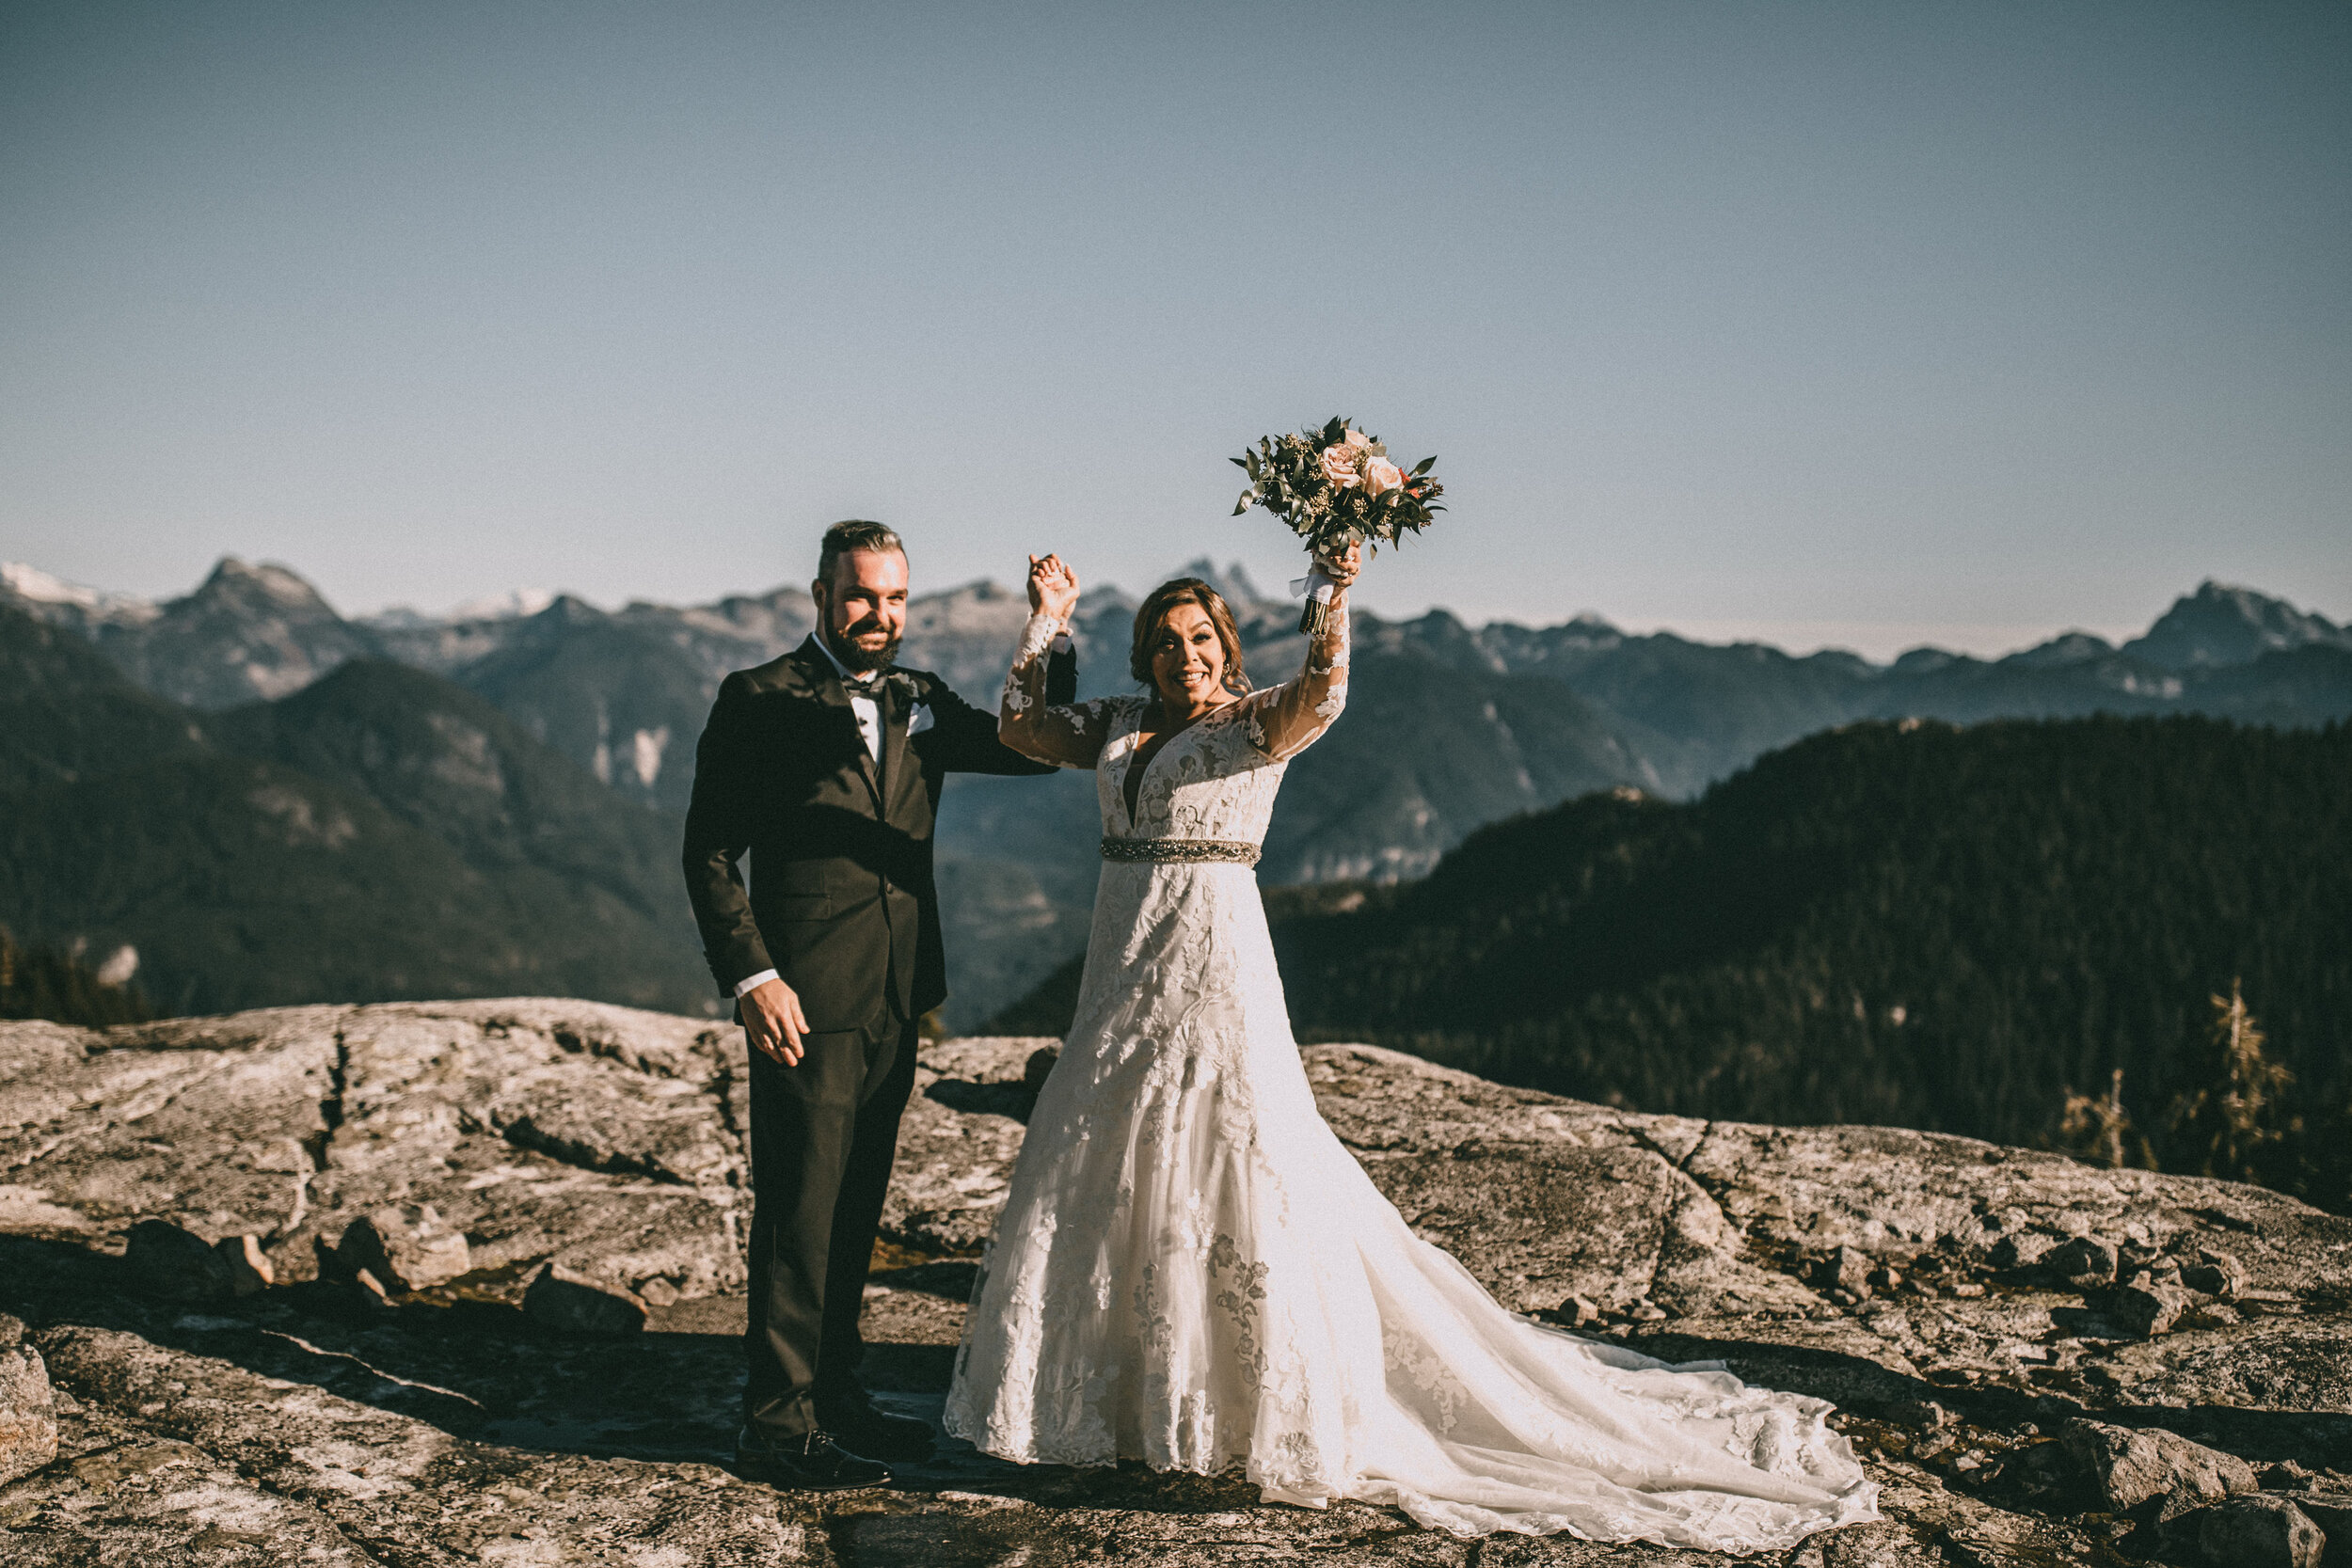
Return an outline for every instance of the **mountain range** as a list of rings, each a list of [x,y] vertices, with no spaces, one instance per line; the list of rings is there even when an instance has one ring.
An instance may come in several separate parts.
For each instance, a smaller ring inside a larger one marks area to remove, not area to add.
[[[509,993],[538,989],[679,1011],[705,1011],[712,991],[687,917],[672,824],[609,790],[477,696],[430,674],[373,658],[350,659],[294,695],[205,714],[146,693],[82,638],[0,605],[0,920],[27,941],[112,955],[107,968],[175,1014],[294,1003]]]
[[[2352,714],[2352,631],[2254,591],[2205,583],[2122,647],[2076,632],[1997,660],[1919,648],[1884,666],[1835,650],[1799,657],[1759,643],[1707,644],[1666,633],[1630,635],[1591,615],[1539,628],[1498,622],[1472,628],[1443,610],[1394,622],[1359,611],[1348,720],[1291,766],[1261,872],[1267,883],[1414,879],[1483,824],[1606,788],[1687,799],[1792,739],[1860,720],[2199,712],[2294,728]],[[794,586],[684,608],[639,601],[611,611],[575,598],[514,595],[484,611],[432,618],[405,610],[346,619],[290,568],[227,559],[188,596],[159,603],[67,584],[25,565],[0,567],[0,604],[86,640],[133,685],[195,717],[293,698],[353,661],[404,666],[463,689],[602,789],[673,832],[691,790],[691,749],[720,678],[795,647],[813,626],[806,590]],[[1068,774],[1048,780],[957,779],[944,800],[938,838],[954,990],[948,1023],[964,1028],[1011,1000],[1081,944],[1097,865],[1092,780]],[[939,672],[974,702],[989,707],[1026,608],[1021,594],[980,581],[916,598],[900,662]],[[1261,682],[1286,677],[1303,655],[1293,607],[1262,594],[1238,568],[1187,567],[1217,583],[1236,609],[1250,671]],[[1082,696],[1123,690],[1134,600],[1111,589],[1089,591],[1077,619]],[[423,739],[431,729],[378,726]]]

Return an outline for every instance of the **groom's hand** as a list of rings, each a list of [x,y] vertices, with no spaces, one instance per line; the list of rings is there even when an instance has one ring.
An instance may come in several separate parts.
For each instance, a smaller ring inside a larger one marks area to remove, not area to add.
[[[785,1067],[796,1066],[803,1054],[803,1037],[810,1029],[797,994],[780,979],[769,979],[739,999],[739,1014],[751,1046]]]
[[[1079,583],[1074,572],[1054,553],[1041,558],[1031,554],[1029,558],[1028,595],[1033,613],[1048,614],[1067,625],[1079,596]]]

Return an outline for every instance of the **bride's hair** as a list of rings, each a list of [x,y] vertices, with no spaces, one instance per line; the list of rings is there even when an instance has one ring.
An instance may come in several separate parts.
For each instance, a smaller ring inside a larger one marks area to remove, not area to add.
[[[1148,687],[1152,686],[1152,643],[1169,610],[1184,604],[1197,605],[1207,616],[1220,642],[1224,655],[1223,684],[1237,694],[1251,689],[1244,666],[1244,656],[1234,619],[1223,597],[1203,579],[1183,577],[1162,584],[1144,599],[1136,615],[1130,666],[1132,677]]]

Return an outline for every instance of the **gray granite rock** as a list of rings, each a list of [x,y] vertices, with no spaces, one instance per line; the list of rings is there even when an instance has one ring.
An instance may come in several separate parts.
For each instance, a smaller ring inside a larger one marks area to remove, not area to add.
[[[2323,1533],[2296,1505],[2287,1498],[2265,1495],[2236,1498],[2203,1512],[2196,1542],[2209,1568],[2319,1568],[2326,1544]]]
[[[2200,1249],[2197,1258],[2180,1267],[2179,1282],[2191,1290],[2224,1297],[2233,1297],[2246,1288],[2247,1275],[2244,1266],[2234,1256],[2217,1249]]]
[[[920,1056],[914,1092],[902,1124],[897,1164],[881,1226],[886,1241],[926,1257],[976,1258],[993,1227],[1035,1092],[1025,1080],[1032,1056],[1054,1043],[1035,1037],[956,1039],[926,1046]]]
[[[182,1353],[124,1333],[68,1327],[42,1336],[58,1378],[86,1404],[131,1415],[150,1457],[133,1454],[124,1462],[230,1472],[364,1554],[358,1560],[433,1564],[482,1561],[787,1565],[829,1560],[812,1517],[794,1504],[703,1464],[664,1465],[540,1452],[459,1439],[425,1421],[256,1374],[229,1361]],[[0,1493],[0,1509],[19,1506],[12,1489]],[[292,1553],[266,1560],[301,1561]]]
[[[1997,1237],[1988,1251],[1987,1259],[1992,1267],[2001,1270],[2012,1270],[2034,1266],[2061,1244],[2059,1238],[2043,1232],[2027,1230],[2011,1232]]]
[[[522,1000],[292,1008],[91,1031],[43,1024],[0,1024],[0,1165],[11,1185],[0,1193],[0,1232],[106,1236],[144,1217],[167,1220],[209,1242],[247,1231],[259,1237],[280,1284],[312,1278],[354,1222],[391,1205],[437,1210],[446,1234],[469,1240],[468,1266],[480,1287],[517,1296],[530,1269],[550,1256],[623,1291],[659,1280],[689,1298],[741,1288],[742,1145],[725,1100],[744,1071],[740,1033],[696,1021],[575,1001]]]
[[[2188,1293],[2178,1286],[2142,1281],[2114,1287],[2100,1293],[2099,1305],[2109,1320],[2124,1332],[2143,1338],[2170,1332],[2195,1303]]]
[[[2117,1276],[2118,1248],[2095,1235],[2072,1238],[2053,1248],[2040,1259],[2040,1265],[2077,1289],[2112,1283]]]
[[[366,1270],[389,1291],[405,1292],[445,1283],[470,1272],[469,1249],[463,1234],[449,1227],[432,1204],[406,1206],[388,1203],[347,1226],[335,1249],[342,1264],[355,1274]]]
[[[1851,1245],[1841,1245],[1829,1254],[1815,1269],[1813,1276],[1816,1284],[1825,1289],[1841,1290],[1857,1300],[1870,1294],[1869,1277],[1873,1265],[1870,1256]]]
[[[274,1495],[190,1443],[164,1437],[97,1409],[83,1408],[64,1418],[59,1465],[0,1493],[0,1560],[29,1565],[135,1565],[138,1568],[369,1568],[377,1560],[311,1505]]]
[[[739,1032],[588,1003],[526,1000],[288,1009],[99,1031],[0,1023],[0,1308],[24,1314],[54,1384],[62,1460],[0,1488],[0,1545],[40,1561],[491,1561],[967,1563],[1092,1561],[1660,1565],[1717,1560],[1652,1547],[1430,1535],[1381,1508],[1268,1508],[1240,1480],[1001,1465],[951,1442],[887,1496],[814,1503],[739,1484],[712,1466],[732,1443],[741,1365],[746,1082]],[[2246,1460],[2316,1480],[2296,1494],[2324,1514],[2352,1462],[2352,1224],[2249,1186],[2084,1166],[2057,1156],[1885,1128],[1770,1128],[1643,1115],[1499,1085],[1391,1052],[1333,1044],[1303,1052],[1319,1105],[1384,1193],[1508,1306],[1677,1359],[1721,1359],[1744,1378],[1828,1397],[1884,1491],[1886,1522],[1806,1543],[1788,1568],[2110,1567],[2131,1521],[2250,1486]],[[1054,1041],[959,1039],[924,1046],[866,1309],[866,1381],[893,1409],[936,1418],[974,1275]],[[267,1289],[174,1301],[135,1289],[128,1233],[142,1220],[177,1227],[170,1256],[268,1270]],[[373,1230],[397,1309],[338,1279],[353,1229]],[[2116,1291],[2201,1291],[2165,1335],[2138,1338]],[[432,1283],[404,1272],[403,1246],[426,1235],[463,1238],[466,1271]],[[559,1294],[644,1324],[620,1338],[544,1332]],[[2075,1418],[2118,1433],[2103,1481],[2051,1436]]]
[[[46,1467],[56,1457],[58,1434],[55,1403],[44,1362],[37,1348],[24,1340],[24,1323],[11,1316],[0,1315],[0,1485]]]
[[[2352,1489],[2332,1483],[2296,1491],[2293,1500],[2323,1533],[2328,1545],[2323,1560],[2325,1568],[2342,1568],[2352,1561]]]
[[[2085,1419],[2068,1421],[2059,1438],[2066,1453],[2076,1463],[2106,1506],[2119,1513],[2134,1509],[2153,1499],[2162,1499],[2166,1514],[2204,1506],[2233,1496],[2255,1491],[2257,1481],[2252,1466],[2237,1456],[2209,1449],[2162,1429],[2134,1429]]]

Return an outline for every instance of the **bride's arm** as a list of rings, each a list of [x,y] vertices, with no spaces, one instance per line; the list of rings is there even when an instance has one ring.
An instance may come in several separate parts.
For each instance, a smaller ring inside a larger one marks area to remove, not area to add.
[[[1100,700],[1077,705],[1052,705],[1046,696],[1050,647],[1056,637],[1064,629],[1076,600],[1076,578],[1050,555],[1041,562],[1032,559],[1029,588],[1033,612],[1025,626],[1005,685],[999,714],[999,738],[1009,747],[1038,761],[1086,769],[1094,768],[1108,734],[1106,705]]]
[[[1255,747],[1274,760],[1285,760],[1298,753],[1327,730],[1344,706],[1348,688],[1349,627],[1346,607],[1347,585],[1357,574],[1359,559],[1353,549],[1346,560],[1326,566],[1337,582],[1323,632],[1311,641],[1301,673],[1287,683],[1246,697],[1249,738]]]

